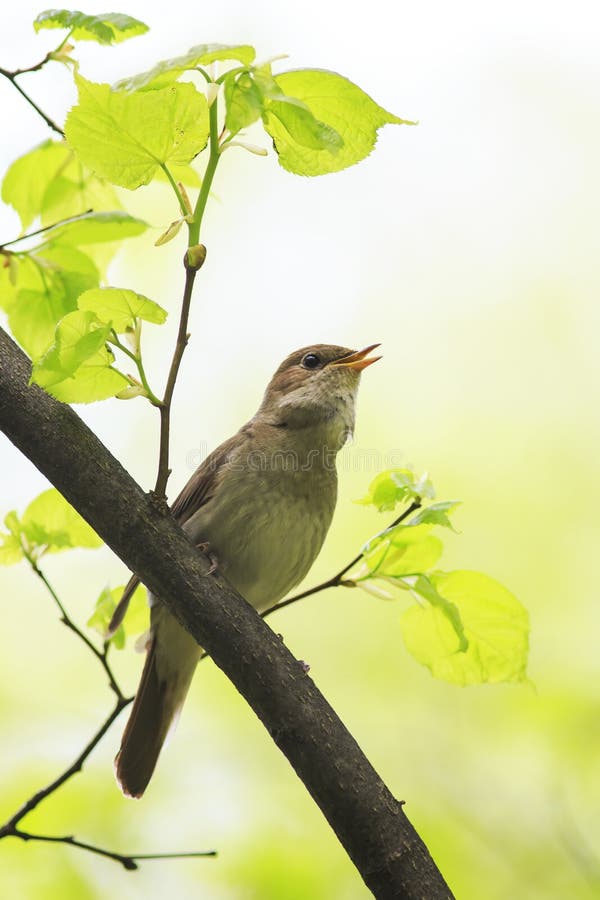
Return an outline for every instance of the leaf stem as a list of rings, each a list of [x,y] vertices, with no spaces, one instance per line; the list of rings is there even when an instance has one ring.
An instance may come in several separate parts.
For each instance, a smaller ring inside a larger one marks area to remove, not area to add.
[[[189,237],[188,246],[193,246],[199,243],[200,230],[209,194],[220,156],[219,143],[218,116],[218,102],[216,97],[209,109],[210,137],[210,150],[208,163],[194,211],[194,221],[189,224]]]
[[[195,278],[200,264],[190,262],[190,256],[187,252],[184,260],[185,270],[185,280],[177,338],[160,410],[160,437],[158,469],[154,492],[158,498],[164,498],[170,473],[169,462],[170,425],[171,405],[176,381],[184,351],[189,338],[188,331],[189,314]],[[201,225],[214,176],[220,158],[218,138],[218,102],[216,97],[209,110],[210,138],[210,149],[208,163],[194,211],[193,221],[188,223],[188,249],[196,247],[199,243]]]
[[[187,208],[183,197],[175,180],[168,167],[165,163],[160,163],[160,166],[168,180],[176,196],[183,216],[187,216],[190,212]]]
[[[112,328],[112,335],[110,342],[115,346],[135,363],[142,384],[152,405],[161,408],[162,402],[153,392],[148,382],[143,363],[141,352],[137,355],[124,344],[120,340],[116,331]]]

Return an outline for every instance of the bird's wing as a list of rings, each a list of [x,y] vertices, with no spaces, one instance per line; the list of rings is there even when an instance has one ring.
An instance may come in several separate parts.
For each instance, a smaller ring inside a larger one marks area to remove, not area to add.
[[[240,441],[240,432],[223,443],[204,460],[191,477],[176,498],[171,508],[172,513],[178,522],[182,526],[203,506],[212,498],[222,477],[224,465],[230,457],[232,450],[238,446]],[[245,438],[248,426],[245,426],[242,432]]]
[[[193,515],[212,498],[221,479],[225,462],[229,459],[232,451],[240,444],[240,432],[237,434],[224,442],[203,461],[188,481],[175,500],[171,508],[172,514],[181,526]],[[125,588],[109,624],[107,636],[109,639],[114,634],[121,624],[125,616],[132,596],[140,581],[137,575],[133,575]],[[253,426],[249,423],[240,431],[246,440]]]

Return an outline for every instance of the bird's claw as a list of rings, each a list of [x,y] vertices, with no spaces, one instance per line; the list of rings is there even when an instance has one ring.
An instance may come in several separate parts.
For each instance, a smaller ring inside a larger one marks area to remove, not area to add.
[[[214,574],[218,570],[219,566],[218,558],[210,549],[210,543],[207,541],[200,543],[196,545],[199,550],[209,558],[211,564],[209,569],[207,573],[209,575]]]

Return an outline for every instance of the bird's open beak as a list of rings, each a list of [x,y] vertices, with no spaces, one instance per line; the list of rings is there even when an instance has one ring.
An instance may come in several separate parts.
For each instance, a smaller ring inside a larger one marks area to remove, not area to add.
[[[360,371],[382,358],[381,356],[367,358],[369,353],[381,345],[378,343],[369,346],[359,351],[354,352],[340,359],[334,361],[329,364],[331,366],[342,366],[351,368],[356,371]]]

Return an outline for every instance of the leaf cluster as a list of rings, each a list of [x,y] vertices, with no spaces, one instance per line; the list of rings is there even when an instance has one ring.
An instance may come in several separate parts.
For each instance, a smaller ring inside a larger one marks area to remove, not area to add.
[[[390,600],[409,595],[416,602],[401,615],[401,631],[405,645],[413,657],[428,668],[435,677],[461,685],[525,680],[528,654],[529,620],[526,610],[513,594],[497,581],[482,573],[465,570],[446,572],[435,569],[443,551],[442,539],[432,531],[438,527],[453,529],[450,516],[459,504],[455,501],[444,501],[423,506],[413,517],[381,532],[364,546],[360,562],[348,573],[346,581],[362,588],[375,596]],[[381,472],[372,482],[366,497],[357,502],[373,505],[381,511],[394,509],[397,504],[434,497],[433,487],[426,475],[417,480],[409,468]]]

